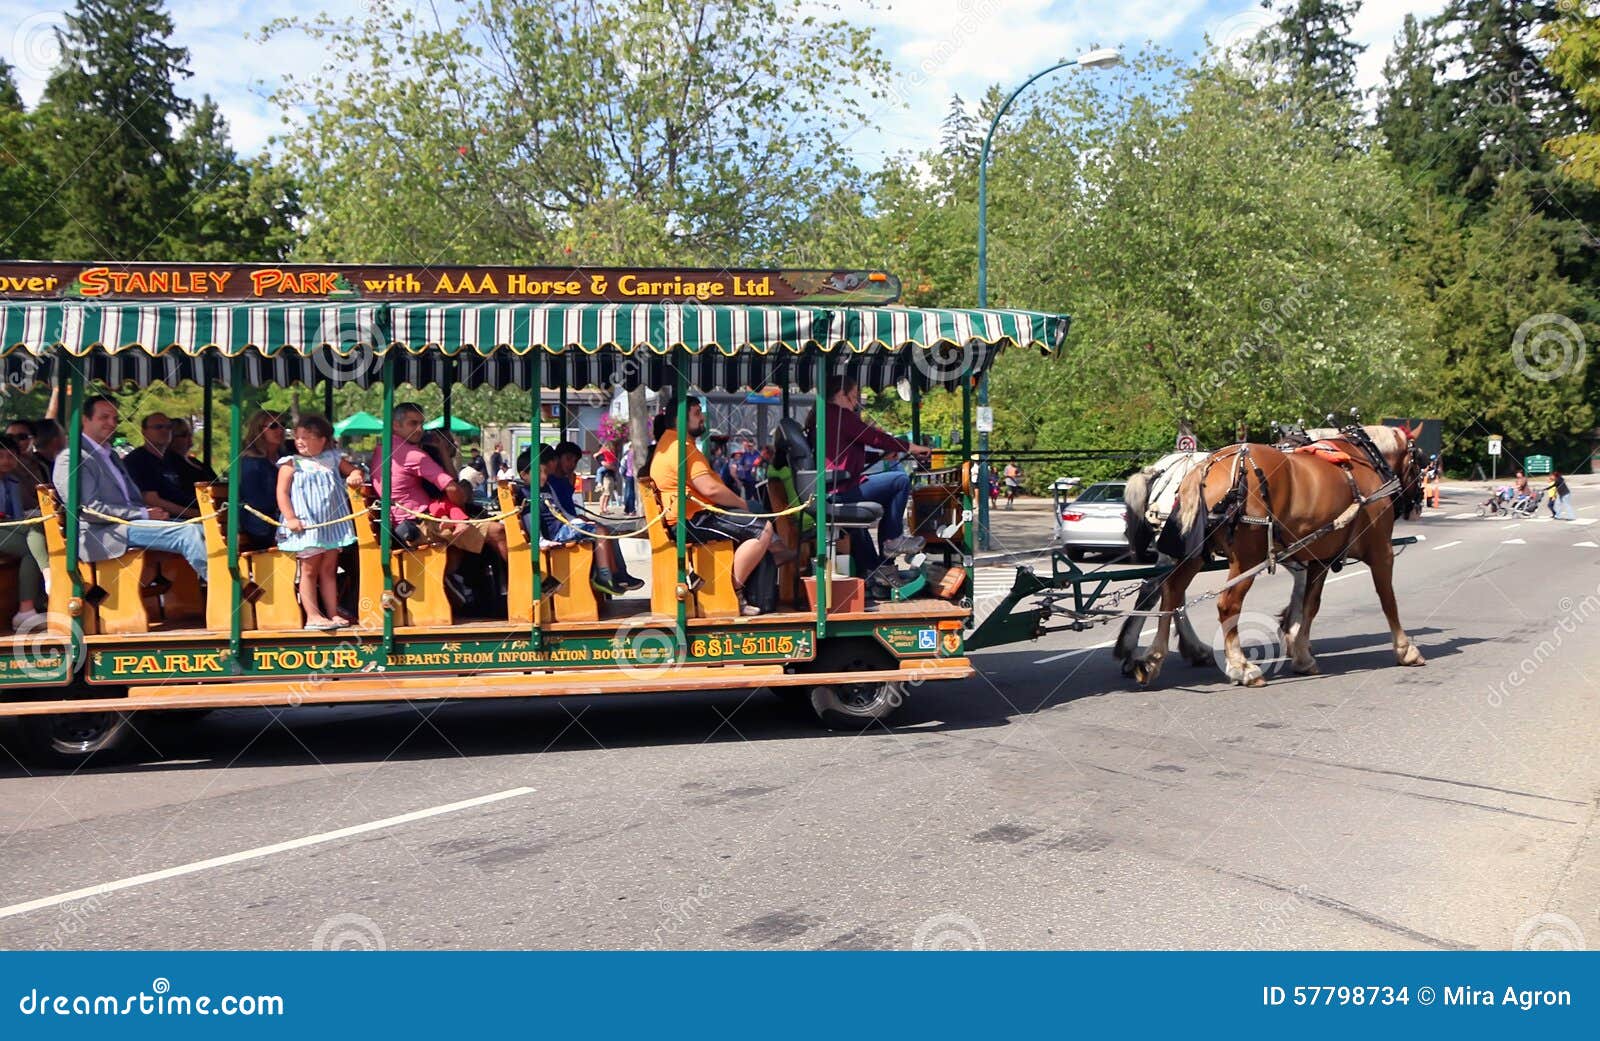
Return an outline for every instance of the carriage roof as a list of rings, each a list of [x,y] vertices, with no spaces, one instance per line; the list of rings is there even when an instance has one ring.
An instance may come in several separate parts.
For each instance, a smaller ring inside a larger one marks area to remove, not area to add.
[[[792,306],[674,303],[511,303],[301,302],[289,303],[87,302],[65,300],[0,303],[0,359],[12,387],[47,378],[46,358],[59,354],[82,359],[90,376],[111,383],[229,382],[234,358],[249,384],[312,384],[328,378],[366,385],[381,382],[384,359],[394,358],[398,382],[530,387],[536,371],[542,386],[670,385],[679,364],[701,388],[734,390],[785,382],[806,391],[813,385],[818,355],[826,356],[871,388],[885,389],[912,378],[922,387],[952,387],[966,374],[985,371],[1005,346],[1026,346],[1050,355],[1062,346],[1070,323],[1068,316],[1029,311],[797,304]]]

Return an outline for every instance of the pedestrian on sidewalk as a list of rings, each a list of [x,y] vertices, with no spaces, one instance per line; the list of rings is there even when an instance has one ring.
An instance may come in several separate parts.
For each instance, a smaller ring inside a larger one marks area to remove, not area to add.
[[[1440,505],[1440,489],[1441,467],[1437,455],[1430,455],[1430,460],[1423,473],[1423,497],[1424,505],[1437,509]]]

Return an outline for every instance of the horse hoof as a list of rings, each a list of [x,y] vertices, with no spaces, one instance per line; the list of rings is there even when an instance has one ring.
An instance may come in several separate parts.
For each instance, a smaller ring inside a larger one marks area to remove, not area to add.
[[[1299,675],[1319,675],[1321,671],[1319,666],[1314,661],[1303,665],[1293,665],[1293,671]]]
[[[1244,668],[1231,667],[1226,670],[1228,677],[1236,684],[1251,687],[1265,686],[1266,681],[1260,669],[1253,664],[1247,664]]]
[[[1397,655],[1398,664],[1405,666],[1423,666],[1427,664],[1424,657],[1415,645],[1409,645],[1405,650]]]
[[[1145,662],[1134,663],[1132,675],[1140,686],[1148,686],[1156,677],[1159,671],[1158,666]]]

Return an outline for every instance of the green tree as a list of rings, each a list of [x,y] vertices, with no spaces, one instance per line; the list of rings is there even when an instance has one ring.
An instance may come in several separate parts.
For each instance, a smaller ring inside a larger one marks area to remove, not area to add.
[[[50,231],[47,213],[40,204],[48,197],[48,182],[40,168],[38,134],[34,122],[25,111],[9,65],[0,59],[0,255],[38,259],[46,254],[45,243]]]
[[[1530,197],[1531,178],[1516,173],[1502,180],[1481,221],[1466,227],[1458,249],[1450,245],[1429,250],[1428,265],[1435,274],[1422,290],[1431,307],[1421,313],[1430,316],[1429,338],[1439,352],[1438,379],[1430,388],[1432,413],[1444,417],[1447,434],[1471,444],[1487,433],[1502,433],[1523,444],[1539,442],[1571,447],[1576,436],[1594,425],[1594,410],[1583,391],[1587,374],[1584,342],[1595,340],[1595,327],[1588,320],[1592,301],[1562,274],[1549,242],[1558,232],[1558,224],[1542,215]],[[1451,215],[1442,211],[1434,216],[1439,225],[1448,224]]]
[[[323,75],[287,86],[279,101],[312,110],[304,128],[283,143],[286,158],[304,186],[309,229],[306,253],[333,258],[608,262],[732,262],[783,255],[814,203],[855,178],[839,158],[848,133],[867,125],[869,107],[886,101],[886,65],[865,30],[787,0],[562,0],[546,5],[477,0],[456,24],[424,23],[413,11],[378,0],[365,22],[352,28],[323,19],[304,27],[331,56]],[[798,76],[795,60],[816,55]]]
[[[1356,83],[1356,63],[1365,46],[1351,40],[1351,25],[1362,7],[1362,0],[1287,0],[1277,9],[1281,20],[1269,29],[1258,44],[1286,67],[1292,85],[1304,95],[1342,101],[1346,110],[1353,114],[1361,99]],[[1263,0],[1262,7],[1270,7],[1270,0]]]
[[[189,76],[187,50],[169,45],[173,25],[162,0],[80,0],[60,33],[61,62],[48,80],[38,114],[46,169],[56,189],[52,204],[58,219],[49,244],[56,257],[116,259],[161,259],[164,241],[183,213],[186,187],[175,153],[173,127],[189,110],[189,104],[175,92],[176,80]]]
[[[1570,92],[1583,111],[1582,129],[1555,137],[1546,143],[1549,150],[1560,159],[1564,173],[1579,180],[1600,186],[1600,117],[1600,18],[1593,12],[1593,5],[1579,0],[1570,0],[1562,5],[1561,19],[1545,27],[1543,35],[1554,44],[1545,60],[1547,66]]]
[[[241,162],[229,141],[227,124],[209,95],[197,107],[174,147],[175,163],[188,190],[183,212],[164,237],[168,253],[191,260],[260,262],[285,259],[299,240],[294,223],[300,216],[296,188],[286,173],[263,159]]]

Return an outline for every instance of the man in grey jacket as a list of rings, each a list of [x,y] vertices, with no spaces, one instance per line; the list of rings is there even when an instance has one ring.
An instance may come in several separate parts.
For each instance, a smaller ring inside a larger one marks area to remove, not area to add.
[[[81,458],[79,462],[80,554],[83,560],[94,562],[120,557],[133,547],[181,554],[204,582],[207,578],[207,563],[203,535],[198,525],[171,522],[169,513],[160,507],[146,507],[137,486],[110,445],[119,421],[118,407],[110,397],[92,396],[83,405]],[[72,477],[69,467],[70,453],[64,450],[54,460],[53,482],[64,504]],[[132,523],[119,523],[96,517],[95,513]]]

